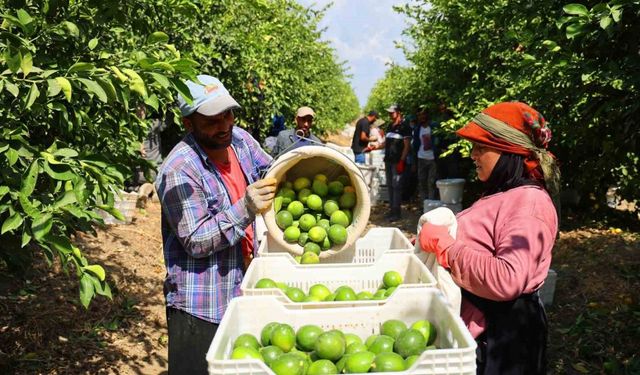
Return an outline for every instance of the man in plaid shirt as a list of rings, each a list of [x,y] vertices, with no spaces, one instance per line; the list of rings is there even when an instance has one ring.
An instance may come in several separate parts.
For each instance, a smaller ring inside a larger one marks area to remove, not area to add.
[[[254,216],[270,208],[276,189],[276,179],[260,179],[260,172],[267,168],[272,159],[245,130],[234,126],[233,110],[240,107],[217,78],[200,74],[198,82],[186,81],[193,99],[190,104],[180,95],[178,99],[187,134],[170,153],[159,170],[156,186],[162,206],[162,232],[167,273],[164,286],[167,308],[167,319],[169,335],[169,374],[203,374],[207,372],[206,353],[230,300],[239,294],[244,271],[245,260],[251,258],[256,247]]]

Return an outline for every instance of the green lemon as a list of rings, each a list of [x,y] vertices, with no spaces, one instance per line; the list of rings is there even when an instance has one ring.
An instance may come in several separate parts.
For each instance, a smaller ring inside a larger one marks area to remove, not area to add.
[[[319,181],[326,183],[327,183],[327,176],[323,174],[316,174],[314,177],[314,181],[318,180]]]
[[[301,302],[322,302],[322,299],[316,296],[311,295],[307,295],[303,301]]]
[[[370,335],[365,341],[365,344],[367,348],[370,348],[373,343],[375,340],[379,335],[377,334],[372,334],[374,335]]]
[[[328,237],[331,242],[331,243],[339,245],[345,244],[347,239],[347,231],[345,227],[339,224],[332,224],[328,232]]]
[[[295,332],[291,326],[287,324],[279,324],[273,328],[270,337],[270,344],[279,347],[283,352],[288,353],[295,345],[296,341],[296,337]]]
[[[362,339],[358,336],[352,333],[348,333],[344,335],[345,339],[345,343],[347,347],[351,344],[354,343],[362,343]]]
[[[340,287],[337,291],[336,289],[336,294],[335,301],[353,301],[357,300],[356,294],[351,287]]]
[[[302,357],[295,353],[285,353],[271,363],[270,367],[273,372],[277,375],[299,375],[304,373],[305,361]]]
[[[395,287],[391,287],[387,289],[385,293],[385,297],[389,297],[390,296],[394,293],[397,288]]]
[[[321,227],[327,231],[328,231],[331,225],[329,220],[327,219],[321,219],[317,221],[317,225]]]
[[[346,361],[345,366],[345,373],[368,373],[376,357],[374,353],[366,351],[362,352],[352,353]]]
[[[332,225],[337,224],[346,227],[349,225],[349,220],[347,216],[343,211],[339,210],[333,212],[330,217],[330,224]]]
[[[304,232],[301,232],[300,236],[298,238],[298,243],[300,246],[304,246],[308,241],[308,233]]]
[[[240,347],[248,347],[253,348],[257,350],[259,350],[261,346],[256,337],[250,334],[247,333],[239,335],[234,342],[233,347],[234,349]]]
[[[331,248],[332,244],[330,240],[327,235],[324,240],[322,244],[321,245],[321,250],[323,251],[327,250]]]
[[[328,194],[328,188],[327,183],[319,180],[314,180],[312,184],[312,191],[316,194],[321,197],[326,197]]]
[[[339,210],[339,206],[337,202],[337,201],[330,200],[326,200],[324,203],[323,207],[325,215],[329,216],[330,217],[332,213],[338,210]]]
[[[294,302],[301,302],[303,301],[305,297],[305,293],[300,289],[295,287],[289,287],[286,292],[285,294]]]
[[[326,297],[325,297],[324,301],[329,302],[335,301],[336,293],[334,292],[330,294]]]
[[[293,200],[295,201],[290,202],[287,207],[287,211],[289,211],[294,219],[298,219],[304,212],[304,207],[303,203],[297,200]]]
[[[376,337],[368,348],[372,352],[376,354],[387,352],[393,352],[394,344],[395,340],[391,337],[383,334]]]
[[[370,292],[366,291],[362,291],[357,294],[357,300],[370,300],[373,298],[373,294]]]
[[[343,355],[345,351],[345,340],[337,334],[326,332],[318,337],[315,343],[315,351],[319,358],[323,359],[327,359],[332,361],[336,361],[340,359]]]
[[[346,349],[345,354],[352,354],[360,352],[364,352],[368,350],[367,349],[366,345],[362,343],[355,342],[349,345],[348,345]]]
[[[405,323],[399,320],[391,319],[383,322],[380,328],[380,333],[387,336],[391,337],[395,340],[401,333],[407,330],[407,327]]]
[[[339,181],[333,181],[328,184],[329,195],[335,195],[339,196],[343,193],[344,187],[343,183]]]
[[[283,187],[277,194],[277,196],[281,196],[283,198],[282,200],[282,204],[283,206],[288,205],[288,204],[296,199],[296,194],[291,188]]]
[[[405,364],[404,360],[401,356],[396,353],[390,352],[385,352],[377,355],[374,362],[373,366],[376,372],[399,372],[405,370]]]
[[[420,331],[423,335],[426,341],[426,345],[432,345],[435,340],[437,336],[436,329],[434,325],[430,321],[426,320],[418,320],[412,324],[410,328]]]
[[[255,284],[255,288],[261,289],[264,288],[276,288],[277,286],[274,280],[273,280],[269,278],[262,278]]]
[[[257,349],[250,347],[238,347],[233,350],[231,355],[231,359],[235,360],[248,359],[258,359],[264,361],[263,357]]]
[[[297,242],[300,235],[301,234],[300,229],[294,226],[290,226],[285,229],[284,234],[284,240],[290,243],[295,243]]]
[[[317,243],[311,242],[307,242],[304,247],[303,249],[303,253],[311,252],[317,254],[315,255],[319,255],[321,251],[321,247]]]
[[[307,232],[314,226],[316,225],[316,219],[314,215],[308,214],[304,214],[300,217],[299,222],[299,226],[302,231]]]
[[[307,351],[313,351],[315,347],[315,343],[320,335],[325,332],[318,326],[316,325],[304,325],[297,330],[296,336],[297,346],[300,350]]]
[[[303,204],[307,204],[307,199],[312,193],[312,191],[310,189],[306,188],[304,189],[303,189],[298,192],[297,199],[303,203]]]
[[[283,352],[279,347],[275,346],[267,346],[260,349],[260,353],[263,357],[264,361],[268,366],[283,354]]]
[[[341,175],[336,178],[337,182],[338,181],[344,186],[342,187],[350,185],[350,178],[346,175]]]
[[[409,369],[415,363],[419,357],[419,355],[411,355],[405,359],[405,369]]]
[[[341,209],[350,209],[354,207],[356,202],[356,197],[355,193],[349,192],[345,192],[340,196],[339,203]]]
[[[412,355],[418,355],[422,353],[425,349],[426,343],[425,339],[423,335],[420,331],[413,329],[407,329],[398,336],[394,344],[394,351],[403,357],[406,358]]]
[[[284,210],[279,212],[276,215],[276,223],[280,229],[284,230],[288,227],[292,225],[293,221],[293,217],[291,213],[288,211]]]
[[[296,191],[300,191],[303,189],[307,188],[311,185],[311,181],[306,177],[298,177],[293,183],[293,189]]]
[[[373,300],[382,300],[386,298],[386,290],[384,289],[379,289],[373,294],[372,299]]]
[[[319,255],[313,252],[305,252],[301,257],[300,265],[301,264],[316,264],[320,263],[320,260]]]
[[[338,370],[333,362],[329,360],[324,359],[320,359],[312,363],[308,368],[307,375],[317,375],[334,374],[338,374]]]
[[[325,298],[331,294],[331,292],[329,288],[322,284],[315,284],[310,287],[309,291],[309,295],[317,296],[320,300],[324,300]]]
[[[263,328],[261,332],[261,338],[260,340],[262,345],[265,347],[270,345],[270,337],[273,330],[280,323],[276,322],[271,322],[266,325]]]
[[[308,235],[310,240],[317,243],[322,243],[326,237],[327,233],[324,228],[321,227],[316,225],[309,230]]]
[[[307,207],[308,207],[312,210],[317,211],[322,211],[323,209],[323,202],[322,198],[318,195],[314,194],[312,194],[307,197],[307,203],[306,201]]]
[[[383,277],[383,283],[385,287],[385,288],[396,287],[402,284],[403,280],[402,276],[396,271],[386,271]]]

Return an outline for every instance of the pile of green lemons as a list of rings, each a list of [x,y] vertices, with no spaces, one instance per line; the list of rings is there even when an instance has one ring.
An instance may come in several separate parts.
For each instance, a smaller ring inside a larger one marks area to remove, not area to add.
[[[380,300],[385,299],[390,296],[403,281],[402,276],[396,271],[387,271],[383,276],[382,284],[379,289],[374,292],[366,291],[361,291],[357,293],[350,287],[345,285],[339,287],[333,292],[323,284],[315,284],[310,287],[306,295],[302,289],[284,284],[286,283],[277,282],[269,278],[262,278],[255,284],[255,288],[261,289],[266,288],[278,288],[282,290],[292,302],[320,302],[343,301],[372,300]]]
[[[303,264],[312,264],[319,263],[319,256],[321,252],[329,249],[335,245],[341,245],[347,242],[347,228],[352,222],[352,210],[356,204],[356,195],[355,190],[350,184],[349,176],[340,175],[333,181],[328,181],[327,176],[323,174],[316,174],[312,179],[307,177],[299,177],[292,181],[285,181],[281,183],[274,199],[275,221],[279,228],[283,230],[284,240],[290,243],[297,243],[304,248],[303,253],[297,260]]]
[[[434,343],[437,334],[434,325],[427,320],[418,320],[409,327],[403,321],[394,319],[383,322],[380,326],[380,333],[371,335],[363,341],[360,336],[335,329],[326,331],[314,324],[301,326],[296,332],[289,324],[274,322],[268,324],[261,330],[260,341],[252,334],[242,334],[235,339],[231,359],[258,359],[268,365],[276,375],[291,375],[304,374],[308,375],[350,373],[385,372],[404,371],[413,365],[423,351],[437,349]]]

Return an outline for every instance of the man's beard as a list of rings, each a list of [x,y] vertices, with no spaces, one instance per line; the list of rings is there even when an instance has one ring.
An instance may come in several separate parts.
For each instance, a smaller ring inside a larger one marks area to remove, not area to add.
[[[215,136],[209,136],[205,135],[194,129],[193,134],[194,138],[198,144],[202,147],[207,149],[214,150],[224,149],[228,147],[231,143],[232,137],[230,136],[228,140],[221,141]],[[229,131],[231,132],[232,127]]]

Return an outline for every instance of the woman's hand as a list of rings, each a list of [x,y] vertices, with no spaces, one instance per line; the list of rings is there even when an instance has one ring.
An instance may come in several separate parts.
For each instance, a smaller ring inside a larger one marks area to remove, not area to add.
[[[419,236],[420,245],[423,251],[435,254],[439,264],[446,268],[449,268],[447,251],[456,240],[449,234],[448,226],[436,225],[427,222],[422,227]]]

